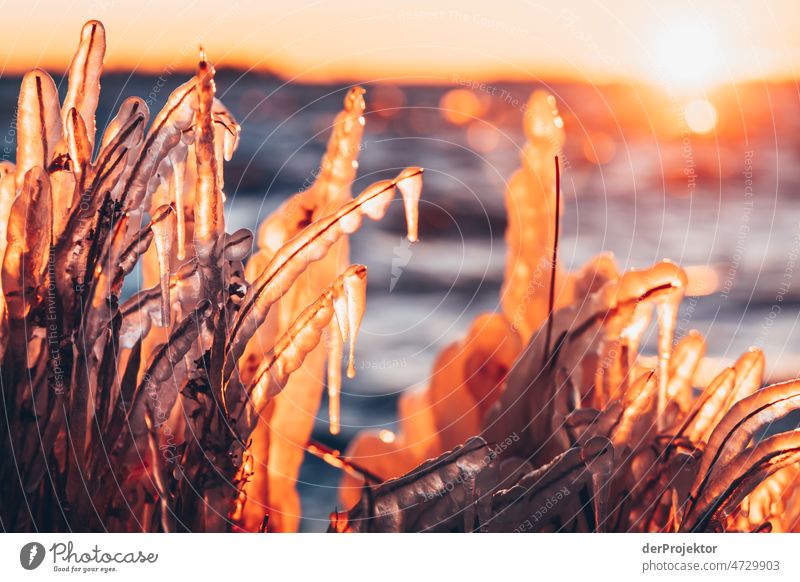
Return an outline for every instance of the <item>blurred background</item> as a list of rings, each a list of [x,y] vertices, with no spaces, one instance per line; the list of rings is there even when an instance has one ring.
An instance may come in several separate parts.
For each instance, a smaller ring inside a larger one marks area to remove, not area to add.
[[[22,73],[37,66],[49,70],[58,83],[69,63],[85,19],[102,19],[110,41],[97,124],[103,127],[126,95],[139,95],[158,111],[171,90],[190,76],[201,44],[218,69],[217,93],[242,124],[242,143],[225,173],[230,230],[244,226],[252,229],[287,197],[313,183],[334,116],[348,88],[357,83],[367,87],[366,128],[354,192],[411,164],[426,167],[419,245],[404,244],[404,219],[399,201],[382,223],[367,222],[351,240],[353,261],[370,267],[368,306],[357,350],[357,379],[344,382],[341,435],[328,435],[326,405],[321,408],[314,437],[341,450],[361,427],[393,429],[399,393],[427,379],[437,351],[463,334],[476,314],[497,309],[505,255],[503,194],[524,142],[521,125],[530,91],[542,87],[556,96],[566,129],[560,262],[574,268],[601,250],[613,251],[621,268],[643,267],[665,257],[702,272],[706,295],[684,300],[677,335],[696,329],[708,336],[710,356],[727,362],[753,344],[766,350],[771,380],[800,375],[800,343],[795,339],[800,309],[800,282],[794,277],[800,255],[800,39],[800,4],[792,0],[729,2],[578,1],[489,3],[476,1],[362,3],[351,0],[190,2],[70,1],[2,2],[0,74],[0,156],[14,160],[16,98]],[[309,457],[300,476],[305,531],[323,530],[336,501],[337,470]]]

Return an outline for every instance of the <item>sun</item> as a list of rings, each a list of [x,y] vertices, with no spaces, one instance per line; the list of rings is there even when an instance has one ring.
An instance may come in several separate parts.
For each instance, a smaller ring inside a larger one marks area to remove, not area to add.
[[[655,56],[656,56],[654,73],[660,81],[679,90],[694,90],[706,88],[718,79],[722,62],[718,36],[713,29],[699,22],[693,21],[685,21],[671,24],[656,35]]]
[[[695,133],[700,134],[710,133],[716,127],[717,121],[717,113],[715,107],[708,101],[704,99],[696,99],[689,102],[684,108],[684,118],[688,127]]]

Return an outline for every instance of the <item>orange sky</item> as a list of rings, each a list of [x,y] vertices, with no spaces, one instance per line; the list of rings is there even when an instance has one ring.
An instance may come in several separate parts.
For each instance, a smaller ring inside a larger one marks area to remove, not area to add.
[[[38,65],[62,71],[74,49],[82,21],[96,17],[105,23],[109,40],[108,68],[159,71],[165,67],[192,68],[199,42],[216,64],[274,69],[285,76],[316,82],[347,78],[362,81],[401,77],[420,80],[487,79],[506,77],[555,77],[601,82],[629,78],[682,87],[758,78],[796,78],[800,65],[800,4],[797,0],[707,1],[560,0],[556,1],[492,0],[369,2],[349,0],[235,0],[180,2],[101,0],[71,2],[67,0],[5,0],[2,4],[0,65],[4,74],[18,73]]]

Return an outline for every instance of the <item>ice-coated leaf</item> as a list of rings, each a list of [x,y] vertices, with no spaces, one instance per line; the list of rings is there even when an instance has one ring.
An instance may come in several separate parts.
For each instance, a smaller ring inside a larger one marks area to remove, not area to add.
[[[218,156],[218,161],[231,161],[234,153],[238,147],[241,129],[239,125],[231,113],[219,99],[215,98],[212,110],[212,116],[217,127],[217,136],[222,136],[222,140],[217,140],[223,145],[222,156]]]
[[[612,429],[618,424],[622,411],[622,404],[618,399],[610,403],[603,411],[587,408],[580,408],[571,412],[565,419],[565,426],[573,445],[582,445],[595,436],[610,436]]]
[[[129,139],[132,132],[132,127],[138,127],[142,136],[150,114],[147,104],[140,97],[128,97],[121,104],[115,116],[107,125],[101,141],[100,153],[97,158],[98,162],[105,158],[109,157],[111,149],[118,147],[127,139]]]
[[[132,168],[133,158],[137,157],[143,136],[148,114],[146,105],[138,99],[128,99],[123,104],[118,115],[111,123],[104,137],[104,144],[96,162],[92,167],[92,176],[85,191],[80,193],[80,199],[74,202],[78,205],[70,215],[56,248],[57,264],[63,265],[70,280],[58,278],[57,283],[60,293],[67,303],[74,292],[73,282],[82,283],[86,281],[89,255],[91,247],[93,232],[97,236],[97,226],[100,221],[100,211],[104,202],[109,205],[109,191],[119,194],[126,179],[127,174]]]
[[[124,249],[125,239],[128,223],[128,215],[123,215],[115,226],[109,238],[108,243],[98,260],[91,278],[88,284],[90,289],[88,295],[91,308],[83,317],[84,323],[83,333],[90,338],[95,338],[100,332],[116,314],[115,301],[112,301],[113,285],[121,255]]]
[[[68,125],[70,112],[73,108],[81,117],[85,125],[90,148],[94,142],[96,130],[95,117],[100,91],[100,77],[102,73],[106,46],[105,28],[98,20],[89,20],[82,28],[79,46],[70,65],[68,89],[63,108],[64,112],[63,124],[66,132]]]
[[[160,448],[158,438],[158,430],[159,424],[156,420],[152,410],[148,409],[145,414],[150,465],[153,478],[153,483],[158,496],[160,507],[160,520],[162,531],[169,534],[172,530],[170,517],[172,513],[170,506],[169,501],[171,495],[168,491],[167,478],[162,459],[163,454]]]
[[[566,528],[583,512],[589,510],[593,519],[597,512],[587,507],[582,507],[580,491],[587,487],[592,487],[594,473],[589,469],[590,465],[596,468],[596,474],[603,474],[614,453],[611,443],[603,437],[595,437],[583,447],[573,447],[557,456],[549,463],[522,477],[513,487],[496,492],[491,499],[491,520],[482,524],[483,531],[495,532],[526,531],[550,531],[554,523],[558,523],[560,528]],[[604,501],[602,503],[601,516],[605,513]]]
[[[763,377],[766,364],[765,357],[763,351],[757,348],[750,348],[748,351],[741,355],[734,365],[736,373],[736,380],[734,389],[726,405],[720,412],[720,417],[736,402],[752,394],[758,390],[763,386]]]
[[[720,528],[724,525],[725,519],[760,482],[780,469],[800,461],[800,430],[794,430],[768,438],[742,451],[729,463],[721,468],[698,495],[697,499],[682,527],[682,531],[706,531]]]
[[[623,411],[619,421],[610,437],[615,449],[622,450],[627,446],[633,449],[638,448],[644,440],[647,433],[655,428],[655,420],[657,412],[658,392],[658,378],[656,373],[653,369],[639,377],[629,388],[629,394],[626,394]]]
[[[253,234],[248,228],[242,228],[231,234],[225,234],[223,254],[224,258],[229,261],[243,261],[251,251],[253,240]]]
[[[193,79],[177,87],[170,95],[164,107],[155,117],[139,154],[124,182],[119,200],[123,210],[136,210],[146,206],[147,198],[150,193],[147,188],[152,176],[162,161],[175,146],[180,142],[183,132],[188,130],[194,122],[198,101],[196,87],[197,81]]]
[[[734,369],[728,368],[722,372],[709,384],[696,401],[693,407],[688,413],[681,428],[678,432],[679,436],[684,435],[693,442],[706,442],[706,436],[716,425],[716,420],[719,414],[734,388],[736,375]]]
[[[49,255],[52,233],[52,203],[48,176],[41,167],[33,167],[26,174],[19,194],[11,207],[7,232],[7,243],[2,268],[2,288],[6,298],[9,316],[16,319],[24,318],[38,301],[38,292],[43,282]]]
[[[768,426],[771,422],[800,407],[800,381],[790,381],[767,387],[737,402],[720,421],[711,434],[702,456],[696,483],[697,490],[696,496],[702,494],[707,485],[716,475],[725,470],[735,456],[742,452],[759,429]]]
[[[121,305],[120,310],[123,316],[123,321],[119,337],[120,347],[124,349],[131,348],[143,338],[147,336],[153,325],[160,327],[161,317],[161,289],[159,284],[158,286],[136,293]]]
[[[488,470],[493,459],[490,448],[482,438],[476,437],[435,459],[427,461],[400,478],[391,480],[377,486],[365,486],[360,502],[347,513],[347,527],[354,532],[440,532],[465,530],[465,514],[470,510],[474,500],[473,490],[476,477],[483,471]]]
[[[168,342],[161,345],[153,355],[137,389],[131,409],[130,420],[134,437],[143,434],[145,408],[153,411],[159,424],[164,423],[176,401],[180,387],[177,380],[176,368],[198,338],[203,322],[211,316],[213,310],[210,301],[205,300],[172,330]]]
[[[214,76],[214,68],[203,57],[198,67],[196,78],[198,98],[198,106],[195,125],[195,147],[197,162],[197,180],[195,188],[194,223],[194,240],[196,252],[202,266],[212,269],[219,269],[218,263],[224,230],[223,204],[221,187],[219,182],[218,163],[215,150],[214,127],[212,112],[215,91]],[[208,282],[213,285],[220,282]]]
[[[134,269],[138,262],[140,257],[146,252],[152,242],[154,235],[153,229],[148,225],[136,236],[120,254],[118,266],[113,283],[113,289],[115,294],[119,294],[126,276]]]
[[[73,164],[72,171],[75,176],[79,187],[79,191],[83,192],[83,180],[85,177],[91,160],[92,148],[84,121],[76,109],[73,108],[66,112],[65,119],[65,133],[67,140],[69,154]]]
[[[0,162],[0,257],[4,257],[7,240],[7,230],[11,209],[16,197],[15,170],[14,165],[9,162]]]
[[[679,341],[671,358],[667,390],[668,401],[677,403],[681,410],[689,410],[693,397],[693,383],[694,375],[706,351],[705,339],[699,333],[692,331]]]
[[[38,69],[24,75],[21,87],[18,104],[17,135],[16,168],[17,190],[21,188],[28,171],[35,167],[48,169],[56,152],[56,148],[62,137],[62,125],[58,95],[55,84],[49,74],[42,70]]]

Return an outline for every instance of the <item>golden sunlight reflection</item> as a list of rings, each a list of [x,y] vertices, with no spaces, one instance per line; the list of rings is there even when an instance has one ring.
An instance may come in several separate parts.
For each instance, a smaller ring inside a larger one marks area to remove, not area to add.
[[[684,118],[689,128],[694,132],[698,134],[704,134],[713,131],[717,123],[717,112],[713,105],[708,101],[704,99],[697,99],[689,102],[684,109]]]
[[[482,116],[486,110],[486,103],[477,95],[473,92],[467,89],[453,89],[444,94],[440,102],[440,106],[443,117],[448,121],[456,125],[463,125],[474,119]]]

